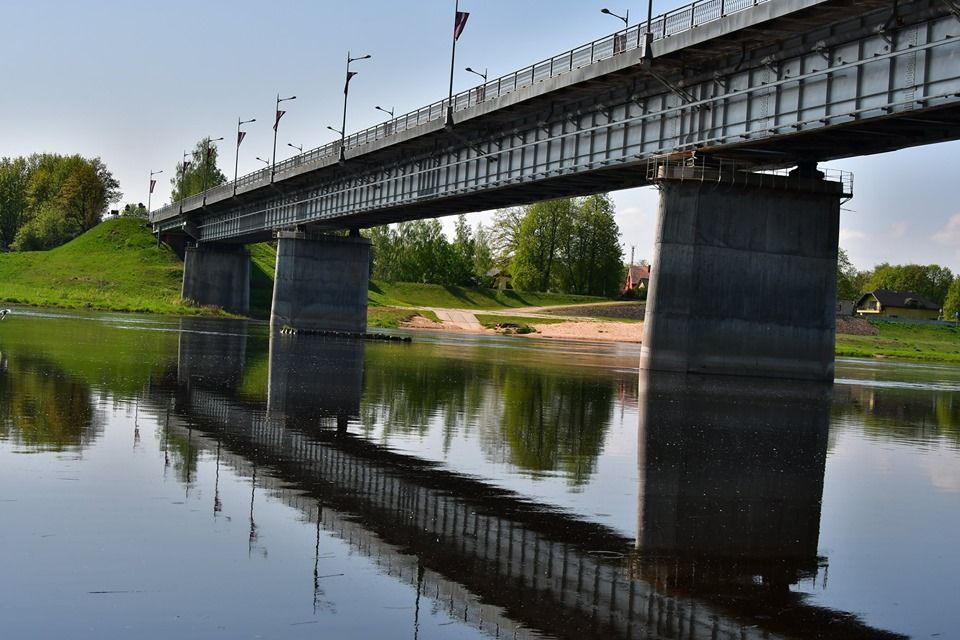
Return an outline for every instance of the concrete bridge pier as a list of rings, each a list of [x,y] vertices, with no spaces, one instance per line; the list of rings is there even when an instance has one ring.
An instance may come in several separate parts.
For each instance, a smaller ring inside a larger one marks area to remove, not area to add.
[[[661,191],[652,284],[647,306],[640,367],[645,370],[832,381],[834,370],[835,296],[840,202],[845,190],[841,182],[828,181],[811,166],[784,176],[700,167],[666,165],[658,167],[654,177]]]
[[[276,330],[286,326],[299,330],[362,333],[366,331],[370,241],[358,236],[342,237],[294,231],[281,231],[278,235],[276,271],[271,316],[271,329]]]
[[[243,245],[234,245],[210,243],[185,248],[182,290],[182,298],[192,300],[201,305],[213,305],[218,306],[229,312],[247,316],[250,306],[249,292],[250,272],[250,255]]]

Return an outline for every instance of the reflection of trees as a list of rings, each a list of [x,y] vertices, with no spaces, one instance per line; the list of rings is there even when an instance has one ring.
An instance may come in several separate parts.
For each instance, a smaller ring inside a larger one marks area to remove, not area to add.
[[[618,387],[617,378],[602,376],[584,376],[582,371],[470,356],[449,357],[424,349],[413,357],[390,350],[368,349],[365,368],[364,396],[361,408],[361,420],[368,434],[379,424],[385,437],[394,434],[426,435],[433,423],[442,424],[445,451],[455,434],[480,431],[480,444],[488,457],[499,457],[503,448],[510,463],[536,474],[560,471],[575,484],[583,484],[593,471],[607,430]]]
[[[92,443],[102,430],[102,422],[96,418],[89,387],[73,378],[44,359],[27,357],[11,357],[0,375],[0,431],[5,439],[40,450],[60,451],[75,447],[82,448]]]
[[[545,374],[523,370],[512,370],[506,376],[502,391],[505,414],[500,428],[511,448],[513,464],[538,473],[562,469],[573,484],[582,484],[589,478],[601,450],[604,436],[608,427],[614,389],[611,380]]]
[[[862,424],[866,432],[871,435],[916,441],[942,437],[960,446],[960,397],[955,391],[845,385],[837,388],[835,394],[836,400],[833,407],[834,417],[853,417]]]

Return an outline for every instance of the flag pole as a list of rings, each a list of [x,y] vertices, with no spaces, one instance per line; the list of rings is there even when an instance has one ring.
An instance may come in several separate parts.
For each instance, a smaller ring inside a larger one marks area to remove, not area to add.
[[[275,108],[275,118],[273,142],[273,147],[271,167],[271,183],[273,182],[275,171],[276,151],[277,133],[279,121],[279,106],[280,100],[279,93],[277,93]]]
[[[449,82],[448,102],[446,118],[446,127],[453,127],[453,86],[457,37],[456,28],[456,23],[459,12],[459,0],[455,0],[455,15],[452,46],[451,62]]]

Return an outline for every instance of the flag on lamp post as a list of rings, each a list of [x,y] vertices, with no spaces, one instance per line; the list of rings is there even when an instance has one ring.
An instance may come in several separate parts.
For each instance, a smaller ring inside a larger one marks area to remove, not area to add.
[[[150,179],[149,192],[151,195],[154,191],[155,186],[157,182],[158,181],[154,179]]]
[[[278,126],[279,122],[282,117],[286,112],[287,111],[281,110],[277,110],[276,113],[276,118],[275,123],[273,129],[276,133]]]
[[[456,11],[454,29],[453,36],[454,34],[454,41],[457,41],[465,27],[469,16],[469,12]]]
[[[238,131],[237,147],[238,146],[239,147],[243,140],[246,135],[246,132],[240,131]]]

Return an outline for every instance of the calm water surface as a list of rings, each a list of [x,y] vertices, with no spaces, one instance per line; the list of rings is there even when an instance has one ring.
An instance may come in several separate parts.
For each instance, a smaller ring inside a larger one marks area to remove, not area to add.
[[[269,335],[265,327],[240,321],[179,320],[19,310],[0,329],[0,638],[316,638],[960,638],[960,550],[960,372],[956,367],[842,360],[833,386],[654,376],[637,378],[638,347],[415,333],[413,344],[345,342]]]

